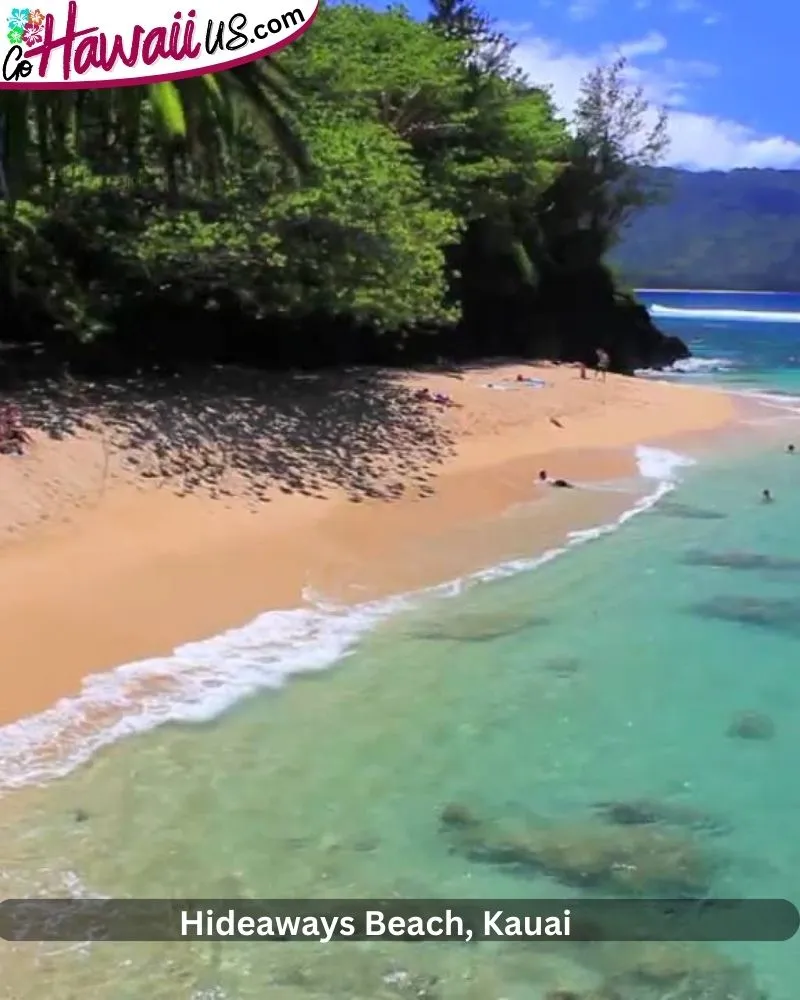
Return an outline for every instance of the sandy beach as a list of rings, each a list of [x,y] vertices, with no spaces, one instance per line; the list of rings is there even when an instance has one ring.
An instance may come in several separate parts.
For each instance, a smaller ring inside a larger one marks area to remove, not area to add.
[[[610,375],[605,383],[569,367],[513,365],[442,374],[364,372],[283,378],[222,372],[213,380],[115,388],[72,384],[55,392],[31,393],[21,403],[34,440],[24,456],[0,455],[0,620],[7,656],[0,723],[34,713],[79,690],[83,677],[137,659],[166,654],[178,644],[242,624],[267,609],[299,606],[308,591],[351,602],[414,589],[515,556],[523,543],[528,555],[561,540],[569,529],[604,521],[620,507],[619,494],[555,490],[535,483],[538,469],[579,483],[633,476],[635,444],[681,447],[693,436],[722,429],[735,418],[733,400],[720,392]],[[498,515],[525,503],[524,523]],[[436,393],[447,395],[451,406],[431,400]]]

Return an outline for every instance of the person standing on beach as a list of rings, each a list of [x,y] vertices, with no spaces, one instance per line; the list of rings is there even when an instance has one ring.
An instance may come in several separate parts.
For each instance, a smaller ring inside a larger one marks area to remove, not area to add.
[[[606,380],[607,372],[610,366],[610,358],[607,352],[601,348],[597,348],[596,351],[597,364],[596,377],[601,377],[604,383]]]

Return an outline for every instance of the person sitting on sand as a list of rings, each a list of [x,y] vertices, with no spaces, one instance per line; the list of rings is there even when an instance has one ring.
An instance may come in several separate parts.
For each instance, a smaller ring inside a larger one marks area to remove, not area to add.
[[[574,488],[574,484],[572,484],[566,480],[561,478],[557,479],[550,479],[545,469],[540,470],[538,475],[539,481],[557,488]]]
[[[762,503],[768,504],[773,502],[773,498],[769,489],[764,489],[762,492]]]
[[[441,406],[445,406],[450,407],[459,405],[447,395],[443,393],[432,393],[426,386],[414,392],[414,398],[423,402],[431,402]]]
[[[31,438],[23,426],[21,410],[16,404],[10,403],[0,406],[0,453],[23,455],[25,446],[31,443]]]

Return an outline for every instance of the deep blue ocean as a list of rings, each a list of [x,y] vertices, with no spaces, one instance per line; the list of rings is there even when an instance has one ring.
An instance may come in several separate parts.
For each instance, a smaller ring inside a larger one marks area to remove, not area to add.
[[[640,292],[640,298],[650,306],[653,318],[665,332],[673,333],[685,339],[696,358],[677,367],[707,381],[710,375],[715,382],[800,395],[800,295],[786,293],[666,292]]]
[[[0,732],[6,785],[35,774],[43,783],[3,798],[4,893],[287,898],[633,898],[800,898],[800,296],[664,292],[642,294],[662,328],[687,339],[696,357],[657,378],[718,383],[763,402],[726,446],[690,460],[642,440],[639,465],[649,474],[650,508],[612,530],[585,535],[564,554],[534,568],[533,561],[413,600],[351,609],[314,608],[266,614],[247,630],[178,651],[168,668],[186,681],[182,705],[165,708],[165,687],[92,740],[75,705]],[[62,1000],[265,1000],[797,1000],[800,940],[784,942],[536,944],[122,944],[26,947],[5,954],[0,997],[54,996]],[[107,678],[86,695],[98,705],[124,704],[124,691]],[[55,781],[66,749],[76,767]],[[139,675],[131,667],[121,678],[131,691]],[[761,489],[770,488],[775,503],[761,504]]]

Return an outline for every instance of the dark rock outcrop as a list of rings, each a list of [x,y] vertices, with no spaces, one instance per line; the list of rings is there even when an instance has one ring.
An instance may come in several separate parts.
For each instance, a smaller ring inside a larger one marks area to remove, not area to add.
[[[680,338],[663,334],[654,323],[647,309],[630,294],[622,292],[617,288],[613,277],[606,267],[595,264],[579,270],[545,276],[534,304],[537,329],[532,334],[539,356],[570,362],[581,362],[592,367],[596,362],[596,350],[601,347],[609,354],[611,370],[630,375],[638,369],[661,369],[692,355],[687,346]]]

